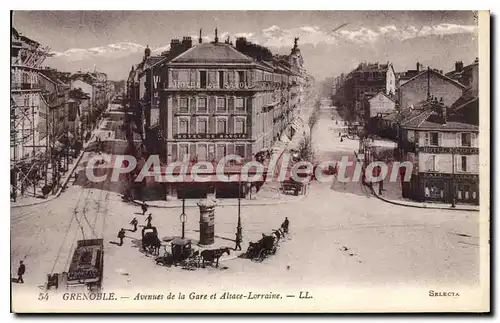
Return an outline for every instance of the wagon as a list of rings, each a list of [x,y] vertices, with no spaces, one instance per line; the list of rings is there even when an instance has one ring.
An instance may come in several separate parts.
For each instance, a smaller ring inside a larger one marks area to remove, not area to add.
[[[165,246],[165,252],[164,256],[158,257],[155,260],[156,264],[169,267],[173,265],[177,266],[178,264],[189,265],[195,265],[195,263],[198,263],[198,259],[197,259],[199,252],[193,250],[192,245],[190,240],[179,238],[175,238],[170,242],[171,248],[171,253],[168,252]]]

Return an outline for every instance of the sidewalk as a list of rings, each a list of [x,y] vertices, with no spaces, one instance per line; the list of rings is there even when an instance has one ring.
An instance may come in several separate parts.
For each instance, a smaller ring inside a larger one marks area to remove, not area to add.
[[[454,208],[449,204],[441,203],[417,202],[406,200],[398,200],[390,199],[383,197],[376,192],[376,188],[372,192],[374,196],[383,201],[392,204],[402,206],[418,208],[435,209],[451,210],[464,211],[479,211],[480,207],[475,205],[457,204]]]

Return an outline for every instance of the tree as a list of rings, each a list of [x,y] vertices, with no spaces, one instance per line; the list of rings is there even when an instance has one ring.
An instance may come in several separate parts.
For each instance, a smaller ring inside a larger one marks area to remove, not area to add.
[[[314,158],[314,152],[312,148],[311,136],[304,136],[299,143],[298,153],[300,161],[307,161],[312,162]]]

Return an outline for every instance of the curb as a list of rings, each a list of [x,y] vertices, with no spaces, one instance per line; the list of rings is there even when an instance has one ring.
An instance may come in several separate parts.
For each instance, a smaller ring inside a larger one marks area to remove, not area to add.
[[[427,205],[418,205],[408,204],[401,202],[397,202],[393,200],[386,199],[380,196],[379,194],[375,193],[375,191],[372,187],[372,194],[380,200],[390,204],[407,207],[419,208],[424,209],[438,209],[442,210],[463,211],[467,211],[478,212],[481,210],[477,209],[468,209],[457,207],[454,208],[450,207],[433,206]]]
[[[252,203],[244,202],[247,200],[241,200],[240,204],[242,207],[257,206],[261,206],[278,205],[288,203],[295,203],[301,201],[306,198],[308,194],[306,194],[292,200],[265,201],[256,203]],[[150,204],[146,202],[148,208],[158,208],[162,209],[175,208],[181,208],[183,204],[175,205],[160,205]],[[238,201],[222,203],[219,201],[217,205],[222,207],[227,206],[238,206]],[[132,200],[129,202],[140,206],[143,203],[136,200]],[[185,208],[194,208],[198,205],[190,205],[186,203]],[[183,200],[175,200],[176,202]]]

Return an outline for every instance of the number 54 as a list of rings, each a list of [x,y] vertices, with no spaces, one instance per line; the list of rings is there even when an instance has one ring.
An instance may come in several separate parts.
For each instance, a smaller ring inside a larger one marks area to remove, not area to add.
[[[39,293],[38,300],[43,301],[45,301],[49,299],[49,297],[48,293]]]

